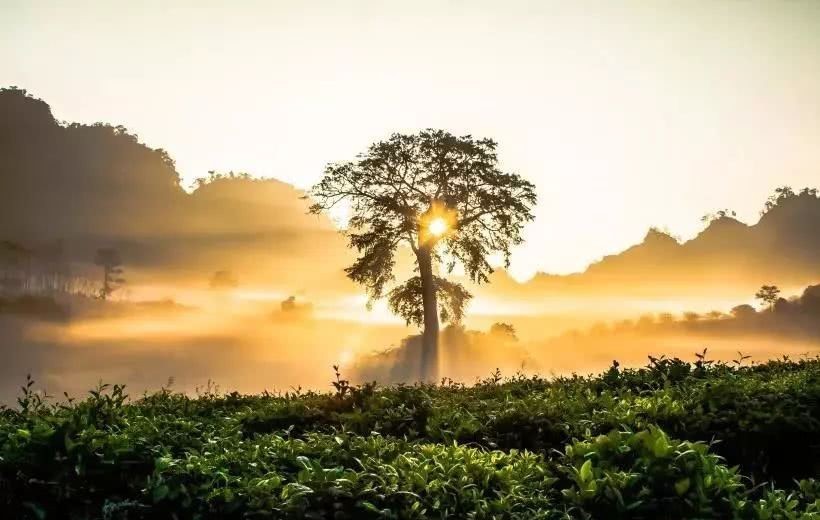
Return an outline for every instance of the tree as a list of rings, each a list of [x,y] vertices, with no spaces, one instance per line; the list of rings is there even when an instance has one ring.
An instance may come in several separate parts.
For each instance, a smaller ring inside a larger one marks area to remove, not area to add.
[[[119,252],[113,248],[101,248],[97,250],[95,258],[95,265],[103,267],[103,285],[99,292],[99,298],[105,300],[126,281],[121,277],[123,271],[121,267],[122,264]]]
[[[352,214],[346,231],[350,246],[360,255],[346,270],[348,277],[365,287],[371,302],[386,295],[390,308],[408,322],[423,325],[421,373],[425,380],[437,379],[439,320],[458,322],[471,295],[463,286],[439,276],[440,263],[450,274],[458,263],[474,283],[488,282],[493,269],[489,258],[499,254],[508,267],[512,246],[522,243],[521,232],[525,223],[532,220],[536,196],[534,185],[518,175],[501,171],[498,166],[495,140],[453,135],[447,131],[429,129],[413,135],[394,134],[384,141],[376,142],[353,161],[328,164],[322,179],[307,194],[314,202],[310,209],[313,214],[326,211],[343,201],[349,205]],[[408,247],[414,255],[416,275],[389,290],[395,281],[394,267],[399,246]]]
[[[780,293],[780,289],[775,285],[763,285],[760,289],[755,295],[755,298],[762,301],[764,304],[768,305],[769,309],[773,309],[774,304],[777,302]]]
[[[497,322],[493,323],[489,330],[490,335],[496,337],[511,341],[519,341],[514,326],[511,324],[503,322]]]
[[[757,311],[750,305],[746,304],[742,304],[736,306],[731,309],[731,313],[734,318],[739,319],[747,319],[752,317],[756,315]]]
[[[762,215],[770,211],[775,207],[792,198],[795,196],[793,189],[789,186],[784,185],[775,189],[775,193],[769,197],[760,215]]]
[[[715,221],[723,219],[728,217],[732,218],[736,218],[737,215],[735,211],[727,209],[722,209],[714,213],[710,213],[705,215],[701,217],[701,221],[707,224],[709,224]]]

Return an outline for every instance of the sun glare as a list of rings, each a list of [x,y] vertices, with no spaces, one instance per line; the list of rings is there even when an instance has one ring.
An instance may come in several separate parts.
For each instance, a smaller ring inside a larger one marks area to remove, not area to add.
[[[448,224],[443,217],[436,217],[429,222],[428,228],[429,232],[434,236],[441,236],[446,232],[448,228]]]

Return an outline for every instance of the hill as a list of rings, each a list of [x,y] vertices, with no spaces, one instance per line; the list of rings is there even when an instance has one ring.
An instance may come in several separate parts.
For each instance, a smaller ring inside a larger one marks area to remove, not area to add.
[[[180,270],[204,278],[217,270],[231,269],[262,282],[285,284],[289,291],[308,288],[352,290],[341,271],[350,258],[343,239],[326,217],[307,216],[301,191],[276,179],[255,179],[245,174],[213,173],[198,182],[191,194],[183,189],[171,155],[161,149],[150,149],[121,125],[62,123],[54,119],[48,104],[14,87],[0,90],[0,208],[0,239],[22,244],[31,249],[53,248],[58,241],[65,257],[75,262],[90,262],[97,247],[115,246],[131,267],[154,269],[154,275],[178,279]],[[666,233],[652,228],[642,242],[592,264],[583,272],[569,275],[538,274],[526,283],[517,283],[503,271],[496,272],[490,285],[479,290],[479,294],[534,300],[553,297],[616,295],[650,297],[673,297],[693,293],[711,296],[747,294],[763,283],[776,283],[782,286],[805,286],[820,280],[820,199],[815,188],[797,192],[781,187],[765,206],[758,223],[747,225],[722,212],[696,237],[682,243]]]
[[[748,225],[724,213],[710,220],[704,230],[691,240],[683,242],[660,230],[650,229],[642,242],[616,254],[606,256],[589,266],[584,272],[567,275],[538,274],[526,283],[516,283],[501,271],[493,281],[499,292],[530,298],[558,295],[589,294],[605,295],[610,294],[675,297],[694,293],[711,295],[751,293],[762,283],[771,282],[786,286],[805,286],[820,280],[820,200],[816,189],[807,188],[797,192],[786,187],[778,189],[766,204],[757,223]]]
[[[244,281],[252,277],[288,283],[292,291],[321,278],[320,287],[344,285],[343,277],[339,275],[346,249],[331,222],[324,217],[308,216],[301,192],[292,186],[274,179],[255,179],[245,174],[213,172],[199,181],[191,194],[183,189],[172,158],[163,149],[150,149],[124,127],[105,124],[84,125],[57,121],[44,101],[34,98],[22,89],[0,89],[0,154],[5,158],[0,165],[0,240],[23,245],[28,251],[59,247],[62,261],[90,263],[98,247],[116,247],[129,269],[155,269],[153,276],[179,277],[179,272],[196,273],[204,279],[214,271],[225,268],[237,271]],[[309,272],[299,268],[306,258],[323,259]]]

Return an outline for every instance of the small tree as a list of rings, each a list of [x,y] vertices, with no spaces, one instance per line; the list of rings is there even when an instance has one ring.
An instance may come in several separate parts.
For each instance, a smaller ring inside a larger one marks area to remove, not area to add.
[[[490,335],[507,340],[512,341],[519,341],[514,326],[511,324],[503,322],[497,322],[493,323],[489,330]]]
[[[709,224],[714,221],[720,220],[728,217],[735,218],[737,215],[735,211],[727,209],[722,209],[714,213],[710,213],[705,215],[701,217],[701,221],[707,224]]]
[[[349,278],[365,286],[371,302],[387,294],[390,308],[408,322],[423,325],[421,373],[425,380],[437,379],[439,319],[459,322],[470,295],[463,286],[445,279],[437,274],[439,264],[444,263],[448,273],[459,263],[470,279],[476,283],[487,282],[492,269],[489,258],[498,252],[508,267],[512,246],[522,242],[521,232],[525,223],[533,219],[532,208],[536,201],[535,186],[516,174],[503,172],[498,168],[495,141],[488,139],[476,139],[469,135],[459,137],[441,130],[426,130],[414,135],[395,134],[386,140],[375,143],[354,161],[328,164],[323,179],[308,192],[314,203],[309,211],[316,213],[326,211],[342,201],[349,203],[352,213],[347,232],[350,247],[358,250],[359,256],[346,271]],[[407,246],[414,255],[417,275],[388,291],[395,280],[394,265],[399,245]]]
[[[706,315],[707,318],[711,320],[719,320],[725,318],[726,316],[723,312],[716,310],[712,310],[714,311],[709,311]]]
[[[759,300],[765,305],[767,305],[770,310],[773,309],[774,305],[777,301],[780,293],[780,289],[775,285],[763,285],[758,291],[755,295],[755,298]]]
[[[775,193],[769,197],[764,207],[764,210],[761,211],[761,215],[771,211],[775,207],[789,199],[793,198],[795,194],[792,188],[789,186],[784,185],[775,189]]]
[[[103,285],[98,294],[100,299],[105,300],[126,281],[121,276],[123,272],[121,259],[118,251],[113,248],[102,248],[97,250],[94,263],[103,268]]]
[[[748,319],[756,315],[757,312],[753,306],[746,304],[742,304],[737,306],[736,306],[731,309],[731,314],[734,318],[739,319]]]

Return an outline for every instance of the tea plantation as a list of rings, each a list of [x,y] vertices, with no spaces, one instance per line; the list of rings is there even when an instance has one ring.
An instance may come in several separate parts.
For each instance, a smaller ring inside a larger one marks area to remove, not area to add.
[[[121,386],[101,387],[81,401],[46,402],[27,384],[15,407],[0,411],[0,518],[31,519],[275,518],[676,519],[820,519],[820,428],[820,359],[774,361],[750,366],[706,362],[701,355],[694,364],[675,359],[653,359],[644,369],[622,369],[616,364],[599,376],[549,379],[495,376],[474,385],[352,386],[337,377],[334,393],[301,393],[250,395],[205,393],[193,398],[167,390],[130,400]]]

